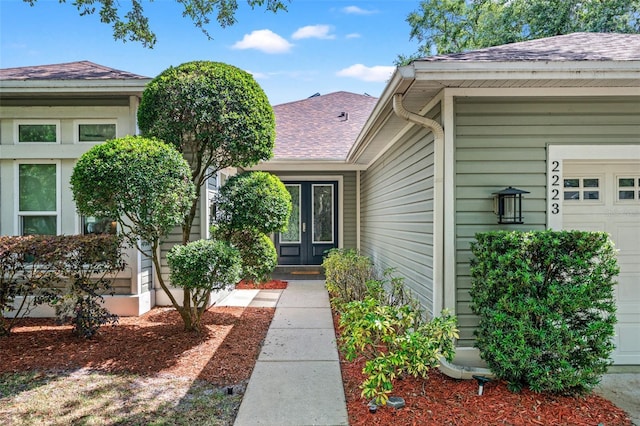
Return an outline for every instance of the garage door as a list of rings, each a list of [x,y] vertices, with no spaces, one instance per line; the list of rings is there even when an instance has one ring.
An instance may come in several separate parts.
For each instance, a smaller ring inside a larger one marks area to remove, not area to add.
[[[613,354],[614,363],[619,365],[632,364],[640,364],[640,162],[635,159],[603,162],[564,160],[561,183],[562,213],[562,225],[564,229],[571,229],[609,232],[618,252],[618,263],[621,270],[616,288],[617,316],[618,321],[615,340],[616,348]]]

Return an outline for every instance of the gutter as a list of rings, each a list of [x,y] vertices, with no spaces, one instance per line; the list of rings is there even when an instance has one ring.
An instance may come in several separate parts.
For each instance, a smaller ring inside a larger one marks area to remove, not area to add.
[[[434,250],[434,283],[441,283],[434,288],[434,312],[438,312],[443,308],[444,284],[443,274],[444,270],[444,258],[442,249],[444,241],[444,129],[437,121],[411,112],[405,109],[402,103],[403,94],[396,92],[393,96],[393,111],[399,117],[430,130],[434,136],[434,153],[435,157],[434,166],[434,247],[439,247],[439,250]],[[450,377],[458,379],[472,379],[474,375],[483,376],[493,379],[494,375],[489,369],[484,368],[463,366],[451,363],[442,358],[439,361],[439,368],[441,372]]]

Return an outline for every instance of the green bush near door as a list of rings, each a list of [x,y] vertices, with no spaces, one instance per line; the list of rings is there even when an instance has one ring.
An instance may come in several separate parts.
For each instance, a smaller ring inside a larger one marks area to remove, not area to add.
[[[619,273],[613,244],[606,233],[574,231],[543,231],[521,232],[496,231],[477,234],[471,248],[475,258],[471,262],[472,286],[471,291],[473,312],[480,317],[476,344],[482,357],[497,376],[507,381],[511,389],[516,391],[526,386],[535,392],[578,393],[591,389],[597,384],[611,362],[609,357],[614,347],[613,342],[616,306],[614,298],[614,277]]]

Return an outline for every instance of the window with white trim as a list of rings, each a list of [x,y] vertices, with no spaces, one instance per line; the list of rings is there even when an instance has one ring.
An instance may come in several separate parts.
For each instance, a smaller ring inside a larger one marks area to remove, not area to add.
[[[105,120],[95,119],[93,120],[78,120],[74,121],[74,125],[75,141],[78,142],[105,142],[104,141],[116,138],[117,132],[117,127],[116,120]]]
[[[601,188],[600,186],[602,179],[598,177],[565,177],[563,180],[563,197],[564,201],[574,202],[575,201],[600,201]]]
[[[616,185],[617,201],[622,202],[636,202],[640,201],[640,176],[625,176],[623,177],[619,176],[616,181]]]
[[[105,217],[81,216],[82,230],[82,234],[85,235],[108,234],[117,234],[117,223],[114,219]]]
[[[57,163],[18,163],[18,185],[17,198],[19,231],[21,235],[56,235],[58,227],[58,178],[59,172]]]
[[[60,122],[57,120],[18,120],[14,122],[14,140],[18,143],[60,143]]]

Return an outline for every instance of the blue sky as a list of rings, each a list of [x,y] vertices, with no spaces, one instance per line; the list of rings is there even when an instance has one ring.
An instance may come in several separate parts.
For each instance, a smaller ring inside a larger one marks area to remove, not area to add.
[[[271,13],[259,8],[252,11],[246,4],[246,0],[239,0],[238,24],[222,29],[213,21],[207,28],[214,39],[210,40],[187,19],[183,18],[181,6],[173,0],[144,1],[145,11],[157,36],[156,46],[152,49],[143,48],[139,43],[114,41],[110,26],[100,23],[98,14],[82,17],[71,3],[59,4],[57,0],[39,0],[33,8],[21,0],[0,0],[0,68],[59,63],[86,60],[150,77],[154,77],[168,67],[194,60],[208,60],[224,62],[251,72],[274,105],[306,98],[318,92],[324,94],[342,90],[379,96],[394,68],[393,63],[398,54],[411,54],[417,50],[418,42],[409,40],[409,26],[406,21],[407,14],[419,7],[419,0],[372,0],[366,1],[292,0],[286,12]],[[120,4],[127,8],[129,0],[120,0]]]

